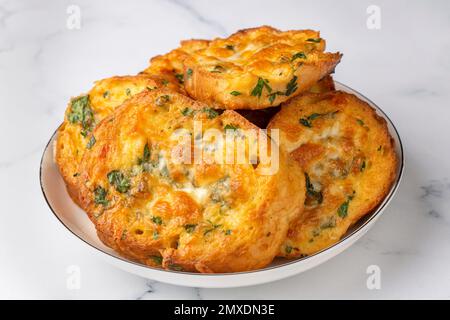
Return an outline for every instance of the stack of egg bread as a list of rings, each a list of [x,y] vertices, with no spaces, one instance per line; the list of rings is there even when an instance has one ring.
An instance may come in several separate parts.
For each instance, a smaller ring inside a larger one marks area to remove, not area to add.
[[[123,257],[149,266],[184,272],[224,273],[254,270],[266,267],[277,257],[292,259],[316,253],[338,242],[351,226],[378,206],[390,190],[396,173],[397,157],[386,123],[367,103],[350,94],[336,90],[331,76],[343,54],[325,52],[325,41],[318,32],[310,30],[293,30],[285,32],[266,26],[238,31],[227,38],[182,41],[179,47],[166,54],[152,58],[148,67],[137,75],[117,76],[97,81],[91,90],[70,100],[55,145],[55,159],[72,200],[85,211],[96,228],[99,239]],[[227,155],[225,160],[216,155]]]

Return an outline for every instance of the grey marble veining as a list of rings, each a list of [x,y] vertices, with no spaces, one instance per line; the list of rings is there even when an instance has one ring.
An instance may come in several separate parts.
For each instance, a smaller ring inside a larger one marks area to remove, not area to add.
[[[0,0],[0,141],[2,148],[0,155],[0,192],[2,201],[0,231],[0,298],[69,298],[175,299],[350,298],[450,298],[450,54],[450,1],[299,1],[295,0],[277,1],[256,0],[244,1],[197,1],[165,0],[115,2],[103,0],[50,1]],[[330,51],[344,52],[343,60],[336,70],[335,79],[361,92],[380,106],[395,123],[403,140],[406,158],[406,172],[397,196],[371,231],[345,252],[318,267],[291,278],[259,286],[223,290],[179,287],[141,278],[116,269],[94,256],[62,227],[49,210],[41,194],[38,177],[40,155],[46,143],[63,118],[64,109],[70,97],[88,90],[95,80],[113,75],[134,74],[145,68],[150,58],[174,48],[180,40],[188,38],[208,38],[227,35],[237,29],[267,24],[283,29],[307,28],[320,29]],[[380,290],[369,290],[366,284],[369,265],[379,266],[382,277]],[[367,29],[367,7],[377,5],[381,11],[381,29]],[[68,8],[72,4],[81,9],[81,29],[67,29]],[[69,286],[71,265],[80,270],[80,287]]]

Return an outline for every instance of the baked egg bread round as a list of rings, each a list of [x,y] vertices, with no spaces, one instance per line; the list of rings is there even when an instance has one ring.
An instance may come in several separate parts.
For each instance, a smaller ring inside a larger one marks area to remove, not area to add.
[[[177,86],[160,77],[145,75],[127,76],[117,76],[97,81],[88,94],[72,98],[65,112],[65,118],[63,123],[58,130],[58,135],[55,147],[55,159],[67,187],[69,193],[74,201],[78,204],[78,188],[77,186],[79,173],[78,167],[85,150],[91,147],[95,141],[91,133],[96,124],[112,112],[115,108],[134,95],[144,90],[153,90],[160,87],[167,87],[177,91]]]
[[[397,168],[397,158],[392,137],[389,133],[386,122],[382,117],[378,116],[373,108],[353,95],[339,91],[320,94],[308,93],[293,99],[282,106],[281,110],[271,121],[268,128],[280,130],[280,143],[301,166],[305,170],[306,190],[305,209],[290,226],[286,240],[281,247],[280,255],[289,258],[312,254],[322,250],[337,242],[355,222],[375,208],[382,201],[389,191],[395,177]]]
[[[184,58],[184,86],[189,95],[195,99],[206,103],[218,109],[261,109],[277,105],[307,90],[325,76],[331,73],[339,62],[342,55],[338,53],[325,53],[325,42],[320,36],[319,32],[308,30],[293,30],[284,32],[268,26],[263,27],[241,30],[226,38],[217,38],[207,43],[205,48],[192,51]]]
[[[209,273],[246,271],[265,267],[273,260],[286,236],[289,224],[302,211],[305,195],[305,183],[303,170],[263,132],[237,113],[229,110],[221,114],[204,104],[172,91],[162,89],[143,92],[126,101],[94,129],[95,144],[85,152],[80,167],[82,205],[95,225],[100,239],[123,256],[147,265],[162,267],[166,269]],[[215,155],[224,153],[232,156],[221,162],[216,160]],[[237,143],[229,150],[228,140],[219,139],[224,135]],[[265,162],[264,154],[279,156]],[[257,139],[259,148],[256,153],[251,151]],[[272,170],[274,161],[278,163],[277,170]],[[243,160],[238,160],[239,154],[243,155]]]

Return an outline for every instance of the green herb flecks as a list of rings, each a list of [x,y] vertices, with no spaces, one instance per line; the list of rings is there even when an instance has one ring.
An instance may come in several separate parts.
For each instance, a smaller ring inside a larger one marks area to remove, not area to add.
[[[148,143],[146,143],[144,147],[143,153],[143,157],[142,159],[144,163],[148,163],[150,161],[151,153]]]
[[[226,49],[234,51],[235,48],[234,45],[226,45],[225,47]]]
[[[130,180],[126,177],[125,177],[123,173],[118,170],[113,170],[107,174],[107,177],[110,184],[115,187],[116,190],[121,193],[125,193],[129,190],[130,186]]]
[[[286,87],[286,90],[285,95],[288,96],[295,92],[298,88],[298,86],[297,81],[298,77],[294,75],[293,77],[288,83]]]
[[[285,247],[285,251],[288,255],[289,254],[292,252],[293,248],[293,247],[288,245],[286,246]]]
[[[197,226],[197,224],[186,224],[185,226],[184,224],[184,229],[185,229],[187,233],[193,233],[195,230]]]
[[[175,74],[175,76],[180,84],[183,84],[184,82],[184,75],[182,74]]]
[[[336,220],[334,216],[333,216],[328,219],[328,220],[324,222],[320,225],[320,229],[325,230],[323,229],[327,229],[334,228],[336,225]]]
[[[211,232],[222,226],[221,224],[215,224],[208,220],[209,225],[208,229],[205,230],[203,234],[205,236]]]
[[[160,256],[153,255],[153,256],[148,257],[156,264],[159,265],[161,265],[163,261],[163,258]]]
[[[183,267],[179,265],[175,264],[169,264],[168,268],[171,270],[178,271],[183,271]]]
[[[300,120],[299,118],[299,123],[306,127],[307,127],[311,128],[312,126],[311,122],[306,118],[301,118]]]
[[[94,200],[95,204],[100,205],[107,206],[109,202],[106,198],[107,194],[107,192],[103,187],[99,186],[94,189]]]
[[[364,122],[360,119],[356,119],[357,123],[362,126],[364,126]]]
[[[251,96],[255,96],[259,98],[261,97],[264,87],[270,94],[272,91],[272,89],[268,83],[270,82],[266,79],[260,78],[259,76],[257,83],[251,93]]]
[[[351,200],[353,200],[355,192],[353,192],[353,194],[347,197],[347,200],[341,204],[341,205],[338,209],[337,213],[339,217],[344,218],[348,215],[348,211],[349,205]]]
[[[224,127],[224,129],[225,131],[230,130],[235,131],[239,129],[239,127],[232,124],[226,124]]]
[[[105,99],[109,97],[110,96],[110,92],[109,91],[105,91],[103,94],[103,98],[105,98]]]
[[[307,198],[309,198],[316,202],[317,204],[321,204],[323,201],[323,196],[321,191],[316,191],[313,184],[311,183],[309,175],[306,172],[305,174],[305,182],[307,194]]]
[[[89,140],[86,146],[87,149],[91,149],[92,147],[96,142],[96,138],[92,135]]]
[[[159,237],[159,235],[157,231],[154,231],[152,235],[153,240],[157,240]]]
[[[297,59],[307,59],[307,57],[304,52],[299,52],[295,54],[294,54],[291,59],[291,62],[295,61]]]
[[[126,94],[127,96],[131,96],[131,91],[128,87],[126,90]]]
[[[153,216],[155,217],[152,217],[152,222],[158,225],[162,225],[163,222],[161,217],[157,216]]]
[[[186,75],[186,79],[188,79],[192,76],[193,72],[193,70],[189,68],[188,70],[187,68]]]
[[[187,107],[185,108],[181,111],[181,112],[183,116],[191,116],[195,113],[194,110],[193,110],[188,107]]]
[[[320,43],[322,39],[320,38],[310,38],[305,41],[315,43]]]
[[[233,91],[229,93],[234,96],[238,96],[241,95],[241,92],[237,91]]]
[[[81,124],[82,128],[81,133],[82,136],[86,137],[93,128],[94,124],[94,115],[89,101],[89,97],[88,95],[82,96],[72,99],[70,111],[67,116],[69,122],[74,124],[77,123]]]
[[[280,91],[275,91],[277,92],[273,92],[268,95],[269,101],[272,105],[273,103],[278,95],[284,95],[286,94]]]
[[[217,117],[220,114],[217,111],[211,108],[207,108],[207,107],[202,109],[202,112],[206,113],[209,119],[213,119]]]
[[[155,101],[155,104],[160,107],[161,107],[165,105],[170,101],[170,96],[168,95],[162,95],[158,97],[157,97]]]
[[[303,118],[299,119],[299,123],[307,127],[311,128],[312,126],[312,121],[318,118],[323,117],[334,117],[334,115],[339,111],[332,111],[334,112],[322,113],[313,113],[305,118]]]

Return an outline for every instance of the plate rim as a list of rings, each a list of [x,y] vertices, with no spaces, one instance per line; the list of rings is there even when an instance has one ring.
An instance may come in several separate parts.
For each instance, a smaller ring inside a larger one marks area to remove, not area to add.
[[[255,270],[226,273],[200,273],[169,270],[148,266],[125,258],[118,255],[114,255],[90,243],[72,230],[59,216],[51,205],[43,186],[43,161],[48,149],[55,137],[61,125],[55,130],[44,147],[40,161],[39,170],[39,176],[40,188],[48,207],[59,222],[74,236],[86,244],[92,249],[113,259],[117,259],[124,263],[149,270],[153,272],[159,272],[167,274],[179,275],[193,279],[199,277],[203,278],[207,277],[220,278],[224,278],[234,276],[261,274],[281,269],[284,267],[291,267],[304,262],[314,257],[325,256],[326,253],[339,246],[348,240],[356,236],[363,229],[373,221],[379,217],[397,192],[404,173],[405,163],[405,158],[403,144],[402,140],[397,128],[387,114],[374,102],[358,91],[335,80],[336,90],[343,90],[345,92],[358,95],[382,115],[392,128],[398,141],[399,155],[398,172],[395,180],[388,193],[373,213],[364,222],[331,246],[325,248],[311,255],[295,259],[288,260],[284,263]],[[260,283],[273,281],[267,278],[266,281],[261,281]],[[329,259],[325,259],[324,262]]]

